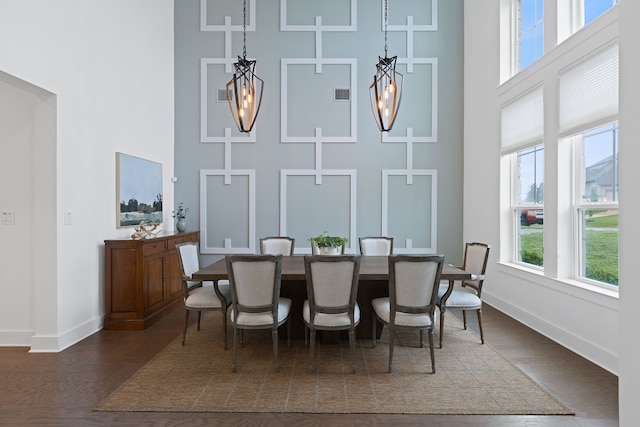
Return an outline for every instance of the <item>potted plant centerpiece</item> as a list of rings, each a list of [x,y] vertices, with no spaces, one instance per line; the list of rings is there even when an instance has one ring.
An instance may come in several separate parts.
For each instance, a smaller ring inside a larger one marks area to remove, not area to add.
[[[308,241],[312,243],[312,253],[316,253],[320,255],[340,255],[342,252],[342,246],[348,242],[348,238],[342,237],[329,236],[327,231],[325,231],[317,236],[308,238]],[[313,250],[313,245],[317,250]]]
[[[176,227],[177,231],[181,233],[186,231],[186,225],[185,221],[186,215],[189,209],[184,207],[183,203],[181,201],[177,206],[177,210],[173,211],[171,216],[177,219]]]

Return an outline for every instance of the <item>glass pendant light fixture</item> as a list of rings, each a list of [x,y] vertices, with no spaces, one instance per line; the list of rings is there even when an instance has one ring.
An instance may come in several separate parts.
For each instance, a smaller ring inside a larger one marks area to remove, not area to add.
[[[237,126],[239,131],[247,133],[251,131],[255,123],[261,105],[264,81],[254,74],[256,60],[246,60],[246,0],[243,0],[243,57],[238,56],[238,62],[234,63],[234,73],[233,78],[226,84],[227,92],[227,98],[233,119]]]
[[[385,44],[384,48],[385,54],[384,58],[380,57],[376,69],[373,82],[369,89],[371,105],[375,121],[382,133],[391,130],[397,115],[400,104],[403,85],[403,75],[395,71],[397,56],[388,59],[387,52],[388,0],[384,0],[384,36]]]

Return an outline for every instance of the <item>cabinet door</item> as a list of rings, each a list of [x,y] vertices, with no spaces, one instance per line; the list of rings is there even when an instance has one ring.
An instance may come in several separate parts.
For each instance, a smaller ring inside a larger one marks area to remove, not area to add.
[[[144,298],[144,310],[146,315],[163,307],[165,302],[164,293],[163,254],[152,256],[148,256],[144,258],[144,267],[145,271],[144,278],[144,290],[143,294]]]
[[[167,286],[166,290],[167,294],[167,302],[183,297],[183,287],[181,277],[181,270],[177,253],[174,249],[165,255],[164,260],[164,273]]]

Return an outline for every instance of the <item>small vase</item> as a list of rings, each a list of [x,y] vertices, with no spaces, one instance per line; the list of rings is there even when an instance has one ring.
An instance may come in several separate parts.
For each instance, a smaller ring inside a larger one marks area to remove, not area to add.
[[[318,255],[339,255],[341,254],[341,250],[342,246],[334,248],[335,247],[319,247],[317,248],[318,252],[317,251]]]
[[[176,225],[177,232],[181,233],[186,231],[186,223],[184,218],[179,218]]]

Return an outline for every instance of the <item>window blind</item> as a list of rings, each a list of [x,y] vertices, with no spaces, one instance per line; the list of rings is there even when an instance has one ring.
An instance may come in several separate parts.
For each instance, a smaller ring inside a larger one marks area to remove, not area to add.
[[[543,110],[543,87],[539,86],[512,101],[504,106],[501,111],[501,141],[503,150],[512,150],[535,143],[539,143],[543,138],[544,131]]]
[[[559,90],[559,114],[560,136],[562,138],[577,134],[606,123],[616,120],[618,112],[618,44],[613,44],[560,73]]]

